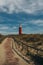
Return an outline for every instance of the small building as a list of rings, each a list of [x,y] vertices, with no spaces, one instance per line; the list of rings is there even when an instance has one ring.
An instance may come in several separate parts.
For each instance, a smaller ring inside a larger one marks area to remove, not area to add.
[[[22,25],[20,25],[19,28],[19,35],[23,34],[22,33]]]

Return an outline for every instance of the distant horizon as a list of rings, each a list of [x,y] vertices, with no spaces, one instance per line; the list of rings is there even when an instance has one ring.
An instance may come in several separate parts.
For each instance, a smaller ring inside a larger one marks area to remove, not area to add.
[[[24,34],[26,33],[20,35],[42,35],[43,35],[42,33],[38,34],[40,33],[30,34]],[[0,35],[18,35],[20,34],[1,34],[0,32]]]

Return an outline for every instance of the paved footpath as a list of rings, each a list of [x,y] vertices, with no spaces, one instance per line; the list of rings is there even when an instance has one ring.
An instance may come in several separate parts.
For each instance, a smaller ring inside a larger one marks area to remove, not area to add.
[[[25,62],[25,60],[22,59],[19,55],[17,55],[17,53],[15,52],[13,53],[13,51],[12,51],[12,42],[13,42],[12,38],[7,38],[2,42],[2,44],[1,44],[1,48],[3,48],[4,51],[3,52],[2,56],[3,56],[3,57],[5,60],[3,61],[3,59],[1,58],[0,59],[2,63],[0,65],[31,65]],[[0,53],[2,53],[0,52]],[[4,55],[3,54],[4,54]],[[2,59],[2,60],[1,59]]]

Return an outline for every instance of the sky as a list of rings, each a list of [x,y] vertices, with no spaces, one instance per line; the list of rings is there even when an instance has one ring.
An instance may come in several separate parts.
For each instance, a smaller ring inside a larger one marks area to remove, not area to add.
[[[0,0],[0,34],[18,34],[19,27],[20,23],[22,26],[22,30],[24,34],[43,34],[43,0]]]

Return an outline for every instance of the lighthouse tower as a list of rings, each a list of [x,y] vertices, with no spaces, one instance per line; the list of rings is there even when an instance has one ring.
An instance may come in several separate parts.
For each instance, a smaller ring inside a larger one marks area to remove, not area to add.
[[[22,25],[20,25],[19,28],[19,35],[23,34],[22,33]]]

